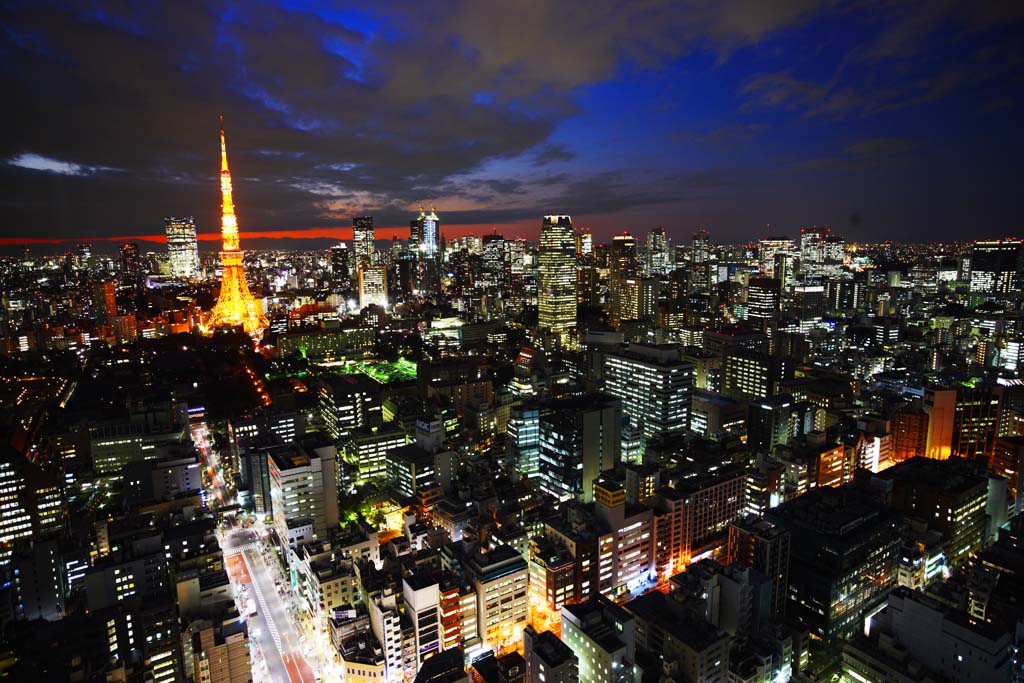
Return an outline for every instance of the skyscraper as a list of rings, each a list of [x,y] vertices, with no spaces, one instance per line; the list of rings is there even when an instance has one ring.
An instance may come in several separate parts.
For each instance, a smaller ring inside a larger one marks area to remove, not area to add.
[[[748,284],[746,312],[748,321],[761,327],[765,327],[781,308],[781,284],[778,279],[763,277],[761,278],[751,278]]]
[[[830,227],[810,227],[801,229],[800,268],[805,275],[818,275],[832,277],[838,276],[842,270],[844,255],[844,244],[841,238],[832,235]]]
[[[506,282],[506,244],[504,236],[497,234],[484,235],[482,239],[483,249],[483,266],[479,286],[503,287]]]
[[[221,119],[220,137],[221,147],[221,172],[222,216],[221,220],[222,250],[220,254],[222,269],[222,280],[218,301],[212,310],[204,328],[210,331],[219,327],[242,327],[247,334],[258,338],[268,326],[268,321],[248,288],[243,267],[243,253],[240,249],[238,227],[233,205],[231,176],[228,164],[222,116]]]
[[[570,329],[576,325],[576,257],[575,242],[570,215],[549,215],[544,217],[540,234],[539,256],[538,325],[559,335],[564,344]]]
[[[355,216],[353,220],[353,252],[352,256],[355,261],[354,266],[357,270],[361,264],[372,264],[375,249],[374,222],[372,216]]]
[[[116,302],[116,284],[112,279],[94,284],[93,304],[99,321],[105,324],[111,324],[113,319],[118,313]]]
[[[540,490],[563,501],[575,498],[583,502],[590,502],[593,498],[593,482],[601,473],[615,468],[621,458],[621,441],[622,407],[618,399],[603,394],[593,394],[550,401],[542,407],[539,422],[539,460]]]
[[[338,283],[344,283],[348,281],[350,276],[350,251],[346,244],[341,243],[329,249],[332,279]]]
[[[639,263],[635,238],[627,232],[614,236],[609,255],[609,274],[608,278],[609,294],[609,321],[615,327],[624,319],[628,319],[628,314],[624,314],[626,294],[626,281],[636,276],[639,269]]]
[[[764,277],[778,277],[775,272],[776,254],[780,253],[793,254],[796,250],[796,246],[792,239],[784,237],[770,237],[765,239],[760,240],[758,244],[758,261],[760,274]]]
[[[386,309],[388,303],[387,296],[387,274],[385,265],[361,265],[358,274],[359,304],[361,310],[372,303]]]
[[[690,272],[690,292],[707,290],[711,285],[712,280],[711,275],[709,232],[704,227],[693,233]]]
[[[171,277],[190,279],[199,277],[200,269],[195,222],[193,216],[185,217],[165,217],[164,222]]]
[[[640,428],[647,440],[666,435],[684,433],[689,423],[690,398],[693,387],[693,366],[681,358],[678,346],[633,344],[626,349],[604,355],[602,372],[607,393],[621,400],[623,413],[629,417],[632,424]]]
[[[141,276],[141,261],[139,256],[138,245],[135,243],[125,243],[120,248],[120,259],[119,268],[124,284],[137,284]]]
[[[660,226],[649,231],[647,235],[646,252],[646,270],[648,275],[666,275],[674,266],[672,255],[672,249],[665,229]]]
[[[973,245],[971,256],[970,289],[971,293],[997,294],[1006,295],[1012,291],[1021,272],[1024,258],[1024,242],[1018,239],[1001,239],[997,240],[976,241]]]
[[[410,232],[411,245],[419,256],[419,275],[418,292],[428,296],[440,294],[440,261],[441,255],[439,233],[439,218],[433,208],[428,212],[421,209],[420,213],[416,220],[412,222]]]

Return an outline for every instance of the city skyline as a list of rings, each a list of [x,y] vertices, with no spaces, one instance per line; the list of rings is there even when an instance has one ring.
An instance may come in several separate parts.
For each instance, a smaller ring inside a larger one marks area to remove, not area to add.
[[[956,239],[1010,235],[1021,229],[1021,207],[1012,183],[1022,140],[1016,121],[1021,10],[985,4],[957,7],[936,4],[917,14],[909,5],[817,7],[814,3],[751,10],[729,3],[710,8],[591,9],[589,16],[541,2],[511,17],[461,6],[348,10],[301,2],[213,10],[199,5],[131,10],[15,5],[5,11],[6,90],[24,106],[6,111],[0,168],[7,189],[0,205],[0,246],[56,241],[158,238],[163,216],[195,215],[202,242],[215,238],[217,204],[207,182],[217,173],[200,151],[213,117],[222,112],[235,123],[244,238],[256,249],[305,240],[349,239],[351,215],[374,214],[380,238],[400,234],[419,204],[435,204],[449,236],[497,231],[536,240],[542,215],[564,212],[602,241],[625,228],[637,234],[662,224],[677,243],[702,226],[720,243],[734,243],[829,224],[853,241]],[[557,41],[564,25],[579,25],[589,40],[562,41],[555,69],[532,47]],[[267,61],[268,40],[293,47],[287,60]],[[152,82],[168,83],[176,98],[146,88]],[[140,39],[154,46],[143,59],[132,55]]]

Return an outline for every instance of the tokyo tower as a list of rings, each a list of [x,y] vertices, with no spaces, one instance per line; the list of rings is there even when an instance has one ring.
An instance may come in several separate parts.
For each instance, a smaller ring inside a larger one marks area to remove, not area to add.
[[[248,288],[243,267],[243,253],[240,249],[238,227],[233,205],[231,176],[228,164],[222,115],[220,121],[222,215],[221,219],[222,247],[220,254],[222,269],[222,279],[219,298],[204,326],[204,331],[209,332],[217,328],[236,328],[241,326],[247,334],[258,339],[268,326],[268,321]]]

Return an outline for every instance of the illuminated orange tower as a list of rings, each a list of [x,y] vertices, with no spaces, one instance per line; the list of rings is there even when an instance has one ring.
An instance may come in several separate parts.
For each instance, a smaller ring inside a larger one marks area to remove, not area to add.
[[[219,298],[205,325],[207,332],[219,328],[241,326],[248,335],[259,338],[268,326],[268,322],[248,288],[243,267],[243,253],[239,247],[239,232],[233,204],[231,175],[228,165],[222,115],[220,121],[222,216],[221,220],[222,248],[220,255],[222,270],[222,280]]]

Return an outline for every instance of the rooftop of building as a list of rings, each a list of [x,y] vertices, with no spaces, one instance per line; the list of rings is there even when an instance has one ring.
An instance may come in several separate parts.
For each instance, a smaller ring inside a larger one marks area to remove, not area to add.
[[[540,633],[533,639],[532,652],[549,667],[557,667],[568,661],[572,660],[575,656],[571,649],[551,631],[545,631]]]
[[[701,651],[729,636],[710,623],[696,618],[680,603],[658,591],[652,591],[625,604],[625,610],[645,622],[662,626],[668,633],[694,650]]]
[[[986,484],[987,477],[979,472],[978,466],[971,461],[959,458],[950,458],[945,461],[917,456],[906,460],[876,473],[872,477],[884,481],[898,481],[910,483],[919,486],[923,485],[949,493],[958,493]]]
[[[580,630],[591,640],[607,652],[614,652],[627,646],[617,635],[622,631],[616,624],[622,624],[632,621],[633,617],[626,610],[607,599],[600,596],[585,602],[563,606],[563,614],[567,612],[579,623]],[[564,620],[563,622],[563,637],[564,635]]]
[[[267,449],[267,454],[273,461],[279,471],[284,471],[309,466],[311,461],[310,455],[300,445],[293,443],[275,445]]]

